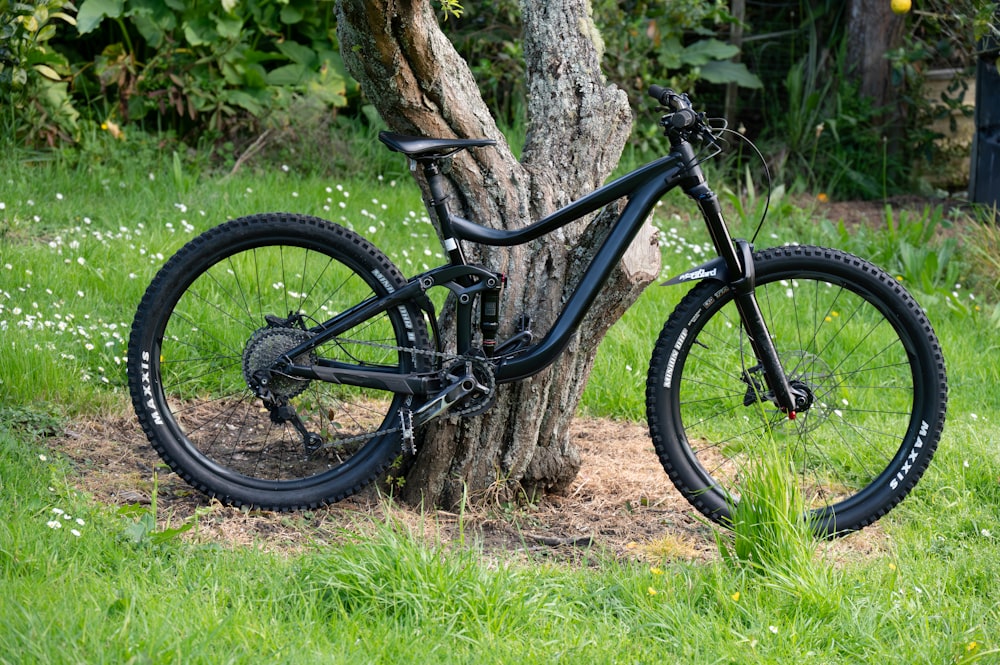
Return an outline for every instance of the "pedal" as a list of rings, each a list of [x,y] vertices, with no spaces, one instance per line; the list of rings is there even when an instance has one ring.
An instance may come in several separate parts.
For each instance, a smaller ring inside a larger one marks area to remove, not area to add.
[[[401,409],[400,414],[402,437],[402,451],[404,454],[408,453],[415,456],[417,452],[415,441],[413,423],[413,413],[408,409]]]
[[[493,353],[494,357],[510,355],[519,351],[528,346],[533,339],[533,333],[529,330],[525,330],[517,333],[507,339],[495,349]]]
[[[494,352],[494,356],[500,356],[509,355],[517,352],[530,345],[533,339],[533,334],[531,330],[531,319],[529,315],[522,313],[518,319],[517,326],[517,332],[497,347]]]

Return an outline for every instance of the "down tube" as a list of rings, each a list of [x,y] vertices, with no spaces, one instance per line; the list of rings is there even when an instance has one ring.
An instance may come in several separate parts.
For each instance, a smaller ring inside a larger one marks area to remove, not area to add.
[[[677,184],[677,171],[673,171],[660,178],[656,178],[636,190],[618,219],[615,223],[550,330],[539,343],[530,347],[526,354],[502,362],[497,369],[496,378],[497,382],[511,382],[529,377],[541,371],[555,360],[561,353],[589,310],[599,292],[633,240],[655,204],[663,195]]]

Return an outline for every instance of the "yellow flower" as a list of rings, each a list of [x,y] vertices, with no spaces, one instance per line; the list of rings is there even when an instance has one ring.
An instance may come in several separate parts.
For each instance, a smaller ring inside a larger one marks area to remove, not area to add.
[[[658,593],[651,585],[647,590],[649,595],[655,595]]]
[[[972,641],[966,646],[966,650],[970,652],[974,651],[978,648],[978,644],[976,641]]]
[[[823,192],[820,192],[817,196],[817,200],[821,203],[825,203],[829,201],[829,198],[827,194]]]
[[[741,596],[740,592],[738,591],[737,591],[731,595],[731,597],[734,602],[738,602]]]
[[[896,565],[893,563],[889,563],[888,565],[889,569],[895,571],[896,569]]]
[[[661,575],[663,574],[663,570],[657,567],[651,567],[650,572],[654,575]]]
[[[109,120],[101,124],[102,129],[108,131],[114,139],[123,140],[125,137],[124,132],[118,124]]]

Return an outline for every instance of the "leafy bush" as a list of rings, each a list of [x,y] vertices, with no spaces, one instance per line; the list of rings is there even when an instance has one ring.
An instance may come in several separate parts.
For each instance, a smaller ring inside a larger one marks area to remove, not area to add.
[[[8,134],[23,136],[33,143],[51,146],[75,133],[79,115],[69,99],[68,84],[63,80],[70,72],[69,62],[63,55],[54,50],[49,43],[55,36],[60,25],[72,25],[76,20],[66,12],[73,6],[64,0],[42,0],[34,2],[13,2],[0,0],[0,107],[7,111],[0,123],[0,130]]]
[[[178,0],[162,3],[149,0],[83,0],[76,22],[81,35],[93,34],[105,21],[116,24],[122,40],[108,43],[94,59],[92,68],[103,92],[117,94],[119,115],[130,122],[153,114],[176,123],[200,125],[206,129],[220,131],[246,114],[257,118],[273,107],[287,105],[290,94],[305,93],[334,107],[346,104],[347,80],[333,32],[331,2],[257,0],[214,3]]]
[[[727,39],[730,25],[736,20],[729,13],[725,3],[702,0],[671,0],[667,2],[596,0],[594,4],[595,21],[604,29],[605,51],[605,67],[610,77],[631,92],[637,89],[644,95],[647,86],[653,83],[669,85],[680,90],[691,91],[699,81],[714,84],[734,83],[747,88],[761,88],[761,80],[743,64],[730,61],[739,53],[739,48],[720,39]]]
[[[0,5],[4,37],[13,47],[2,53],[4,91],[29,87],[25,67],[34,67],[34,88],[25,97],[41,101],[20,104],[14,113],[18,119],[17,136],[35,144],[80,139],[77,122],[80,117],[114,131],[126,123],[142,122],[147,127],[195,136],[218,136],[250,127],[273,112],[288,108],[295,96],[307,96],[331,109],[344,106],[354,86],[344,70],[335,33],[332,0],[260,0],[209,2],[201,0],[82,0],[75,20],[64,11],[73,5],[57,0],[37,0],[33,2]],[[42,130],[22,127],[39,104],[48,112],[34,123],[44,125]],[[56,31],[55,18],[78,29]]]

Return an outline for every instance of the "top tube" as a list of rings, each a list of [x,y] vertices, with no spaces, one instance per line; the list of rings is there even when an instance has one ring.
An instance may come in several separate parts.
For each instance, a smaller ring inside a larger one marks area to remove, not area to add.
[[[682,157],[675,152],[643,166],[609,183],[526,227],[513,230],[495,229],[452,215],[450,220],[453,232],[458,239],[470,241],[489,246],[515,246],[536,239],[585,216],[624,196],[631,194],[648,182],[661,177],[667,180],[673,179],[684,168]]]

